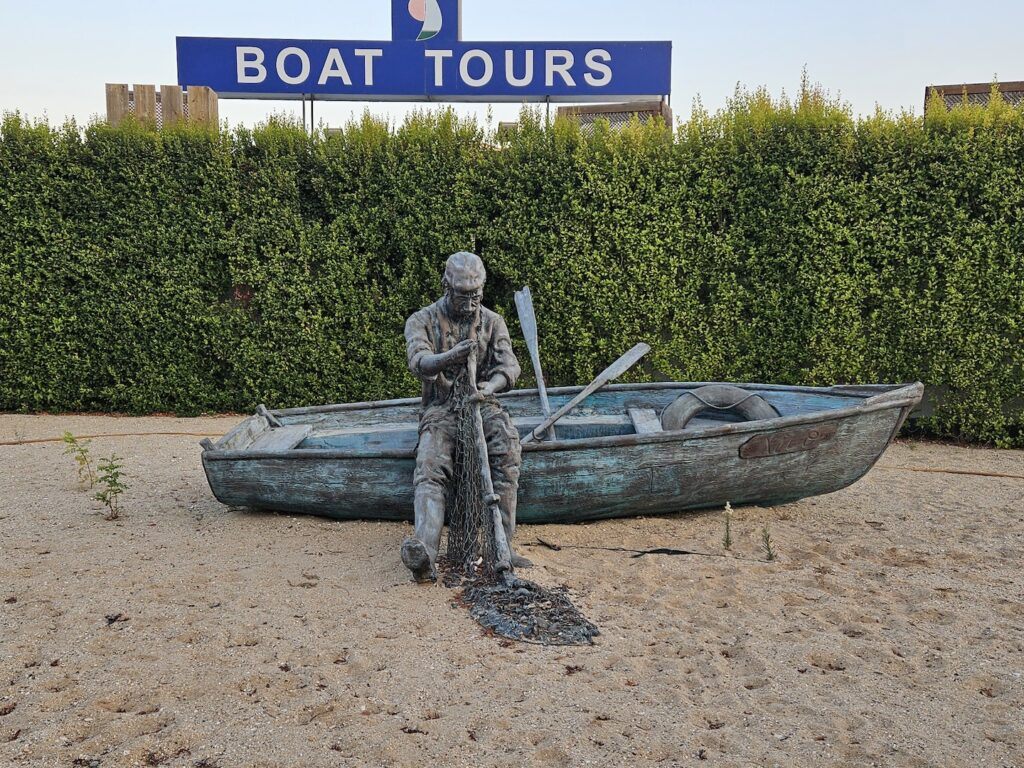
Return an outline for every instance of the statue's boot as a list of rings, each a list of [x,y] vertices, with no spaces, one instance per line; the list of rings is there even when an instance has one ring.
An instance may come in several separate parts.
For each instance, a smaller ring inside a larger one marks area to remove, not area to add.
[[[512,542],[516,527],[517,493],[517,487],[503,482],[497,490],[499,494],[499,502],[504,532],[509,545],[511,556],[511,561],[513,568],[529,568],[534,565],[530,560],[516,553],[512,548]]]
[[[406,567],[411,571],[415,581],[422,583],[436,581],[436,574],[430,560],[429,554],[423,542],[414,537],[409,537],[403,543],[401,549],[401,558]]]
[[[415,535],[404,541],[401,550],[402,561],[411,572],[417,582],[430,582],[436,580],[435,566],[439,548],[445,509],[444,494],[442,490],[423,484],[416,487],[415,496]]]
[[[532,561],[527,558],[512,551],[511,554],[511,561],[514,568],[521,568],[525,569],[534,567]]]

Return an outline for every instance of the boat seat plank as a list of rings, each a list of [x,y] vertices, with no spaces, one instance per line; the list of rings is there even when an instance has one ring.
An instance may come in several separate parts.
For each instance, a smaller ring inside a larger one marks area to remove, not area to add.
[[[249,446],[249,450],[264,451],[284,451],[293,449],[309,436],[312,431],[312,425],[295,425],[270,429],[258,435]]]
[[[218,448],[224,450],[243,450],[250,445],[256,436],[269,429],[269,424],[263,416],[255,415],[244,420],[221,439],[217,444]]]
[[[315,429],[316,437],[320,438],[331,437],[342,437],[352,435],[379,434],[384,433],[398,433],[411,430],[415,432],[418,431],[418,421],[383,423],[376,425],[359,424],[340,427],[319,427]]]
[[[637,434],[648,434],[662,432],[663,430],[659,417],[654,409],[644,408],[628,408],[627,412]]]

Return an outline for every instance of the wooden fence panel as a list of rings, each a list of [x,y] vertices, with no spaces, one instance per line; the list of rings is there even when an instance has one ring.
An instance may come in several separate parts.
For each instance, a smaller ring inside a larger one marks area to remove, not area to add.
[[[108,83],[106,86],[106,99],[107,121],[112,125],[116,125],[120,124],[129,112],[129,100],[128,96],[129,90],[127,84],[112,84]]]
[[[184,120],[184,108],[182,87],[174,85],[162,85],[160,89],[160,97],[162,117],[162,126],[167,127]]]
[[[195,86],[185,91],[178,85],[163,85],[158,93],[155,85],[136,84],[133,91],[125,84],[108,84],[106,90],[107,121],[112,125],[118,125],[129,115],[134,114],[139,121],[150,123],[159,127],[172,125],[186,119],[190,122],[203,124],[213,128],[219,128],[218,95],[209,87]]]
[[[154,85],[144,85],[136,84],[134,87],[134,94],[135,116],[138,121],[155,124],[157,120],[156,101],[156,89]]]
[[[189,122],[201,123],[216,128],[219,124],[217,93],[208,87],[200,86],[192,86],[187,89]]]

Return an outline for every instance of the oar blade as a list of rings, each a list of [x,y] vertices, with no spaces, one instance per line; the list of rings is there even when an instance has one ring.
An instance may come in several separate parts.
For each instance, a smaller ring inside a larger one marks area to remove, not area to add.
[[[535,312],[529,287],[524,286],[522,290],[515,292],[514,298],[524,337],[531,356],[538,347],[538,332]]]
[[[551,410],[547,394],[539,353],[539,338],[536,317],[531,292],[528,286],[524,286],[522,290],[515,293],[515,301],[524,337],[529,353],[535,376],[544,418],[550,416]],[[553,427],[545,432],[552,440],[557,438]]]
[[[597,386],[603,386],[603,384],[618,378],[624,374],[649,352],[651,348],[648,344],[640,342],[606,369],[599,377],[603,382]]]

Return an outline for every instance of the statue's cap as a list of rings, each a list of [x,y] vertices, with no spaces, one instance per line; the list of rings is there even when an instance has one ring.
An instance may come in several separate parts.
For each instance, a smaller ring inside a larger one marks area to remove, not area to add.
[[[453,289],[460,292],[470,292],[483,288],[486,278],[486,271],[483,263],[479,256],[464,251],[453,254],[449,257],[446,263],[444,278],[448,285]]]

